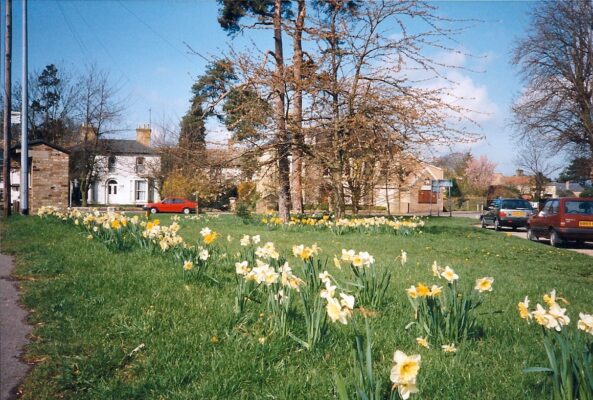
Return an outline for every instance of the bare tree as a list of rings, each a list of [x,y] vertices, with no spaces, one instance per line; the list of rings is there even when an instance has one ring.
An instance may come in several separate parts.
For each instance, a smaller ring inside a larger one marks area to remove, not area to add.
[[[551,161],[553,154],[553,149],[544,141],[531,135],[527,135],[521,142],[514,160],[515,164],[524,170],[533,177],[532,180],[535,188],[534,193],[535,199],[539,201],[545,188],[545,184],[549,181],[548,176],[557,170],[557,166]]]
[[[116,132],[114,125],[122,115],[125,109],[123,100],[119,96],[119,87],[109,79],[109,75],[93,66],[89,66],[80,78],[77,85],[80,95],[78,106],[78,119],[81,124],[80,136],[71,156],[71,174],[80,181],[83,207],[87,205],[88,192],[92,183],[105,166],[98,162],[98,155],[106,149],[101,146],[100,138],[110,133]]]
[[[363,2],[339,1],[322,1],[311,31],[318,40],[317,81],[308,89],[311,100],[310,119],[315,122],[314,132],[315,142],[314,157],[329,173],[333,187],[335,210],[338,216],[344,214],[347,191],[351,194],[351,202],[355,212],[361,185],[367,185],[375,174],[377,157],[381,154],[396,158],[402,153],[419,153],[427,146],[475,140],[474,136],[451,124],[452,115],[470,122],[468,111],[446,98],[451,94],[447,87],[420,85],[410,77],[411,71],[422,71],[425,80],[436,79],[446,67],[429,55],[429,49],[452,50],[445,45],[456,31],[439,26],[447,21],[437,15],[433,7],[424,3],[371,1]],[[409,19],[418,18],[425,26],[425,30],[418,29],[412,33],[407,30]],[[382,153],[376,149],[391,149]],[[397,36],[392,30],[397,26]]]
[[[513,63],[519,66],[525,85],[521,95],[513,106],[514,121],[521,135],[534,134],[555,144],[557,149],[568,148],[582,148],[590,155],[593,149],[593,3],[589,0],[576,0],[572,1],[548,1],[536,5],[532,14],[531,25],[527,35],[518,42],[514,52]],[[593,179],[593,168],[590,173]]]

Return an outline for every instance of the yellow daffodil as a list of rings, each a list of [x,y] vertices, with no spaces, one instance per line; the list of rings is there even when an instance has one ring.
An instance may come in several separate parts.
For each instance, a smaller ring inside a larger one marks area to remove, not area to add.
[[[544,302],[546,303],[548,307],[550,307],[554,304],[556,303],[556,291],[554,288],[549,294],[545,294],[543,297]]]
[[[183,265],[183,270],[187,271],[191,271],[189,270],[193,269],[193,262],[189,261],[185,261]]]
[[[494,281],[495,280],[491,277],[485,277],[476,280],[476,284],[474,289],[481,293],[487,291],[491,291],[493,290],[492,285]]]
[[[529,306],[529,301],[528,296],[526,296],[523,302],[518,302],[518,307],[520,318],[527,320],[531,319],[531,315],[528,308]]]
[[[431,292],[431,291],[428,287],[421,283],[419,283],[416,288],[416,291],[419,297],[425,297],[430,296]]]
[[[430,345],[427,339],[423,337],[417,337],[416,340],[417,344],[428,349],[430,349]]]
[[[218,238],[218,234],[215,232],[211,232],[204,236],[203,235],[203,239],[204,243],[208,245],[212,243]]]

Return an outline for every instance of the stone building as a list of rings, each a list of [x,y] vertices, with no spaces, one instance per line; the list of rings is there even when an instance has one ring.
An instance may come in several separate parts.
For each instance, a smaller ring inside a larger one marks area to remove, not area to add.
[[[68,175],[69,155],[68,151],[60,147],[41,140],[29,141],[29,214],[36,214],[38,209],[43,206],[54,206],[62,208],[68,207],[69,201],[69,179]],[[21,152],[20,145],[13,148],[11,156],[11,185],[13,189],[11,196],[12,200],[20,201],[20,186]]]

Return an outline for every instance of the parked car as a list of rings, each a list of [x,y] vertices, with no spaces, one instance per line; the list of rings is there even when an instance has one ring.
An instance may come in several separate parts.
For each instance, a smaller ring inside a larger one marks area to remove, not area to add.
[[[543,208],[539,213],[535,214],[528,219],[527,234],[529,240],[537,240],[541,237],[549,239],[552,246],[556,247],[561,245],[568,241],[575,241],[581,244],[586,241],[593,241],[593,198],[557,198],[547,200]]]
[[[190,214],[191,212],[195,212],[198,205],[197,203],[183,198],[178,198],[170,197],[162,200],[162,201],[155,203],[147,203],[142,209],[149,211],[154,214],[160,212],[164,213],[166,212],[179,213]]]
[[[489,226],[494,226],[495,230],[499,230],[503,227],[510,227],[514,229],[526,226],[528,218],[535,212],[532,206],[527,200],[514,198],[500,198],[492,201],[488,207],[480,218],[482,227],[485,228]]]

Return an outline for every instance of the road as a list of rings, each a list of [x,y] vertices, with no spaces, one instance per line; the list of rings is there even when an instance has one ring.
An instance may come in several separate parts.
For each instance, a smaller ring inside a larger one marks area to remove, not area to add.
[[[561,248],[569,250],[579,253],[591,256],[593,256],[593,242],[587,242],[582,245],[577,247],[574,243],[569,243]],[[510,229],[503,229],[499,232],[504,233],[511,233],[513,236],[525,239],[527,240],[527,235],[526,230],[518,230],[514,231]],[[538,240],[542,246],[549,246],[549,240],[545,239]],[[477,224],[476,227],[480,227]]]

